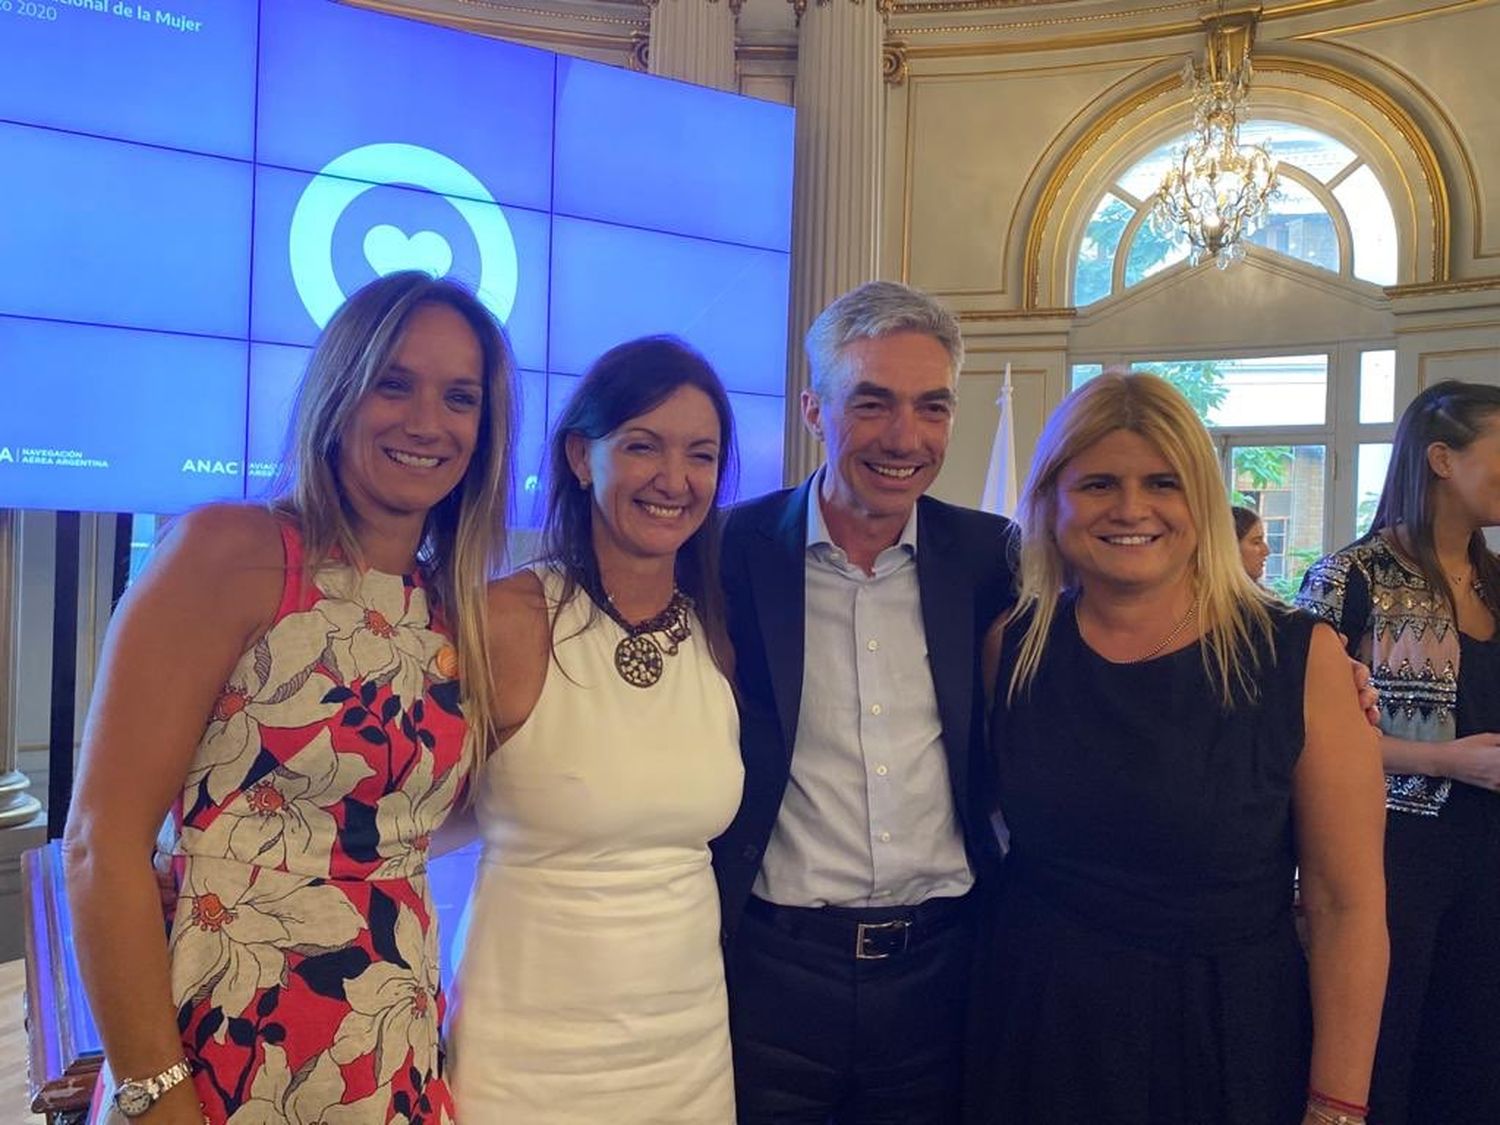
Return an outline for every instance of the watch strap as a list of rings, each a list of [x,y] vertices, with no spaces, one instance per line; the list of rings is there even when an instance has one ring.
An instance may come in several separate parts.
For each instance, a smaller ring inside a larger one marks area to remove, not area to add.
[[[181,1059],[155,1075],[146,1078],[122,1080],[116,1087],[117,1092],[128,1085],[142,1090],[149,1096],[149,1105],[153,1105],[167,1092],[190,1076],[192,1072],[190,1063],[185,1059]]]

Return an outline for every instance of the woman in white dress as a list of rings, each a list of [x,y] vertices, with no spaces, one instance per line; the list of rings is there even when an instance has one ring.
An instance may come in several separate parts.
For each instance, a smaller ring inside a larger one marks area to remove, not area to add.
[[[490,586],[489,627],[499,745],[481,775],[473,806],[483,844],[460,967],[451,1044],[458,1121],[544,1125],[721,1125],[735,1120],[717,901],[707,843],[729,823],[739,801],[742,773],[717,570],[717,505],[734,452],[732,414],[722,385],[704,358],[674,338],[629,341],[605,354],[585,376],[556,424],[550,447],[547,527],[542,561]]]

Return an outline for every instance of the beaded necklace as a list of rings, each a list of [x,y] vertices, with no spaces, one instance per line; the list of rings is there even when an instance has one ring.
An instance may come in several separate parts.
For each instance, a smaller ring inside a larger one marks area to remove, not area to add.
[[[604,591],[604,609],[626,634],[616,645],[614,659],[616,671],[626,683],[639,688],[648,688],[660,681],[664,671],[664,656],[676,656],[681,644],[691,636],[691,611],[694,604],[693,599],[674,586],[672,596],[665,608],[657,614],[639,623],[631,623],[620,612],[608,592]]]

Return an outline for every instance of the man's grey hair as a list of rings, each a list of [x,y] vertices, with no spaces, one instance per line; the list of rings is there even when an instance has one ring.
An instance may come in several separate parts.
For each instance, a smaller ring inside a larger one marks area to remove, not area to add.
[[[900,283],[877,281],[860,285],[835,299],[817,317],[805,336],[805,348],[810,367],[810,388],[823,399],[836,389],[844,348],[854,341],[881,337],[901,332],[918,332],[934,338],[948,353],[955,379],[963,363],[964,347],[957,318],[930,295]]]

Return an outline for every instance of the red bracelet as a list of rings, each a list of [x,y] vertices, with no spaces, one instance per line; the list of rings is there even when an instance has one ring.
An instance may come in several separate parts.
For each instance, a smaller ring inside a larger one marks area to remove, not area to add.
[[[1308,1099],[1343,1113],[1364,1117],[1370,1113],[1369,1106],[1342,1100],[1326,1094],[1310,1086],[1308,1090]]]

